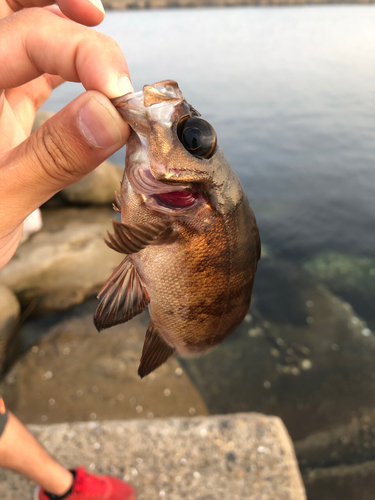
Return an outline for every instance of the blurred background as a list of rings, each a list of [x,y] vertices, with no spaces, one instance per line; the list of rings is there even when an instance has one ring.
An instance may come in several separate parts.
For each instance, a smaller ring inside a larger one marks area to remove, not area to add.
[[[3,338],[3,394],[10,408],[26,423],[207,414],[256,411],[281,416],[293,440],[309,500],[373,500],[375,483],[375,12],[374,5],[252,6],[109,11],[99,30],[114,38],[125,53],[135,89],[165,79],[176,79],[187,100],[216,128],[218,142],[240,178],[255,212],[262,240],[262,259],[259,263],[250,311],[237,331],[216,350],[196,360],[173,359],[145,380],[137,380],[136,369],[148,320],[146,312],[127,324],[98,335],[91,324],[96,304],[94,297],[120,259],[101,242],[115,215],[108,199],[102,197],[104,186],[113,177],[117,186],[124,163],[125,150],[117,152],[106,166],[106,172],[87,198],[80,196],[87,186],[75,192],[56,196],[42,208],[44,228],[22,244],[13,260],[0,274],[0,282],[17,294],[12,335]],[[66,84],[56,90],[43,109],[55,112],[84,90],[77,84]],[[136,5],[111,2],[109,8],[151,6],[147,3]]]

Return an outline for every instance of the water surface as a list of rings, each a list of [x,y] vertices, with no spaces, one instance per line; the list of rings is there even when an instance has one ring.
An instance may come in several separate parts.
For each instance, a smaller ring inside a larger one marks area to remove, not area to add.
[[[113,37],[120,45],[127,58],[135,89],[140,89],[144,84],[169,78],[177,80],[186,97],[216,128],[220,145],[242,180],[257,216],[263,241],[277,254],[287,258],[298,259],[323,250],[338,250],[359,255],[374,255],[375,185],[375,28],[375,10],[373,6],[307,6],[303,7],[284,7],[196,9],[109,12],[99,29]],[[76,84],[68,84],[58,90],[45,106],[56,111],[83,89]],[[119,164],[123,163],[124,152],[119,152],[114,157]]]

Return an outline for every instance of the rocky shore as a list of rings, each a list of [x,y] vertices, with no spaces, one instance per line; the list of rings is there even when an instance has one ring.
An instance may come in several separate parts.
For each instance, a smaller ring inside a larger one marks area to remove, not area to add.
[[[169,8],[188,8],[211,7],[236,6],[272,6],[295,5],[307,5],[330,4],[369,4],[374,3],[374,0],[104,0],[103,4],[106,10],[142,9]]]
[[[178,426],[189,428],[190,418],[207,419],[216,430],[219,420],[211,420],[207,415],[258,412],[281,417],[293,441],[309,500],[364,500],[373,496],[375,481],[375,344],[373,308],[362,306],[375,300],[375,260],[336,253],[317,254],[299,263],[276,258],[264,246],[255,285],[251,309],[239,329],[215,351],[201,358],[184,360],[173,357],[159,369],[141,381],[137,375],[137,367],[148,322],[147,311],[127,323],[98,334],[91,321],[97,303],[95,295],[122,258],[102,242],[116,214],[110,206],[122,175],[122,168],[107,162],[88,177],[54,197],[42,208],[43,228],[22,243],[11,261],[0,273],[0,358],[3,374],[0,390],[10,409],[27,424],[47,424],[34,430],[51,450],[67,460],[61,446],[63,433],[68,432],[78,441],[90,431],[116,436],[117,428],[128,429],[128,423],[100,424],[106,420],[137,419],[135,436],[149,426],[175,438]],[[91,448],[79,458],[85,464],[94,464],[100,472],[111,472],[108,456],[119,455],[112,464],[117,475],[129,474],[136,465],[138,441],[134,441],[132,461],[128,462],[122,451],[112,448],[97,462]],[[0,472],[0,498],[18,500],[32,486],[10,474]],[[266,436],[276,421],[249,415],[249,427],[262,418],[261,428]],[[228,458],[230,467],[254,481],[250,463],[237,470],[238,463]],[[283,498],[300,500],[298,496],[281,496],[273,492],[251,497],[238,493],[238,498]],[[219,490],[195,497],[210,500],[225,497]],[[228,456],[237,455],[227,443],[241,441],[238,436],[223,443]],[[182,498],[180,486],[173,487],[168,498]],[[169,417],[182,417],[184,424],[161,420]],[[259,488],[267,488],[265,476],[259,476]],[[235,426],[246,427],[244,415],[236,422]],[[159,498],[147,491],[142,498]],[[203,453],[211,453],[215,439]],[[156,475],[157,457],[153,456],[154,470]],[[182,475],[170,465],[177,478]],[[190,446],[200,446],[193,438]],[[157,487],[166,492],[162,481]],[[194,472],[203,473],[195,464]],[[69,424],[78,420],[87,424]]]

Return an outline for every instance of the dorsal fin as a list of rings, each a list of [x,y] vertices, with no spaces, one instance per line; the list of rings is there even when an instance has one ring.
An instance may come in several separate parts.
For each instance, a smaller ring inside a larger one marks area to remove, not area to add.
[[[141,250],[153,242],[167,230],[172,225],[172,221],[162,220],[146,224],[141,224],[137,223],[130,225],[123,224],[113,220],[114,234],[112,235],[108,232],[107,232],[109,240],[104,240],[107,245],[112,249],[120,253],[129,254],[135,253]]]
[[[137,271],[130,258],[126,257],[116,269],[107,281],[98,294],[99,303],[95,312],[94,319],[94,324],[98,331],[126,322],[136,315],[142,312],[149,302],[150,298],[145,287],[140,278]]]
[[[147,330],[138,372],[139,376],[142,378],[150,373],[160,366],[175,352],[175,348],[169,345],[160,334],[151,321]]]

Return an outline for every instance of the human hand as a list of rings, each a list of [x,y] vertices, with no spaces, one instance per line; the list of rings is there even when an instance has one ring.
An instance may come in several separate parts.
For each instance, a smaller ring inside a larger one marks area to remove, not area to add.
[[[78,23],[90,26],[98,24],[105,17],[97,0],[58,0],[58,6],[46,6],[54,0],[0,0],[0,90],[0,109],[0,268],[7,263],[16,250],[21,234],[24,219],[57,192],[82,178],[117,150],[124,145],[130,133],[130,128],[122,119],[108,98],[116,97],[132,91],[126,61],[118,45],[110,38]],[[55,87],[65,80],[83,83],[86,91],[49,120],[29,137],[36,111],[45,101]]]

